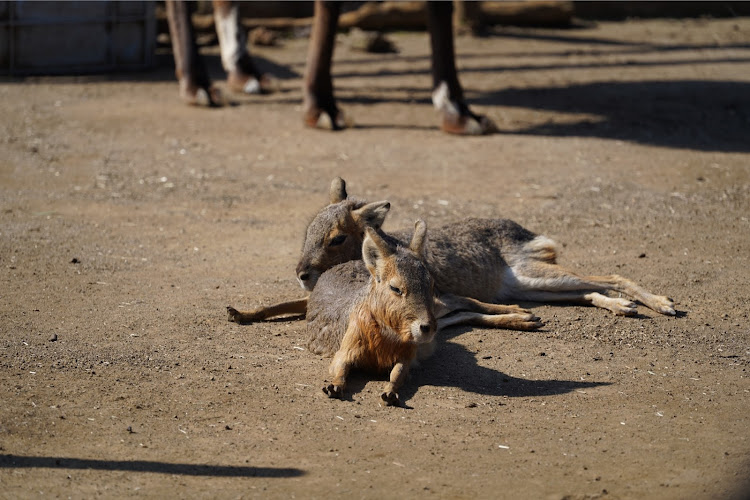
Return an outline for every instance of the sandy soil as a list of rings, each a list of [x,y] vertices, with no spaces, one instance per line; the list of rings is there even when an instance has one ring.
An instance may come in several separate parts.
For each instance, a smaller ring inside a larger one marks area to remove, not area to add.
[[[282,92],[266,97],[235,97],[233,105],[215,111],[184,107],[178,101],[168,54],[155,71],[136,75],[0,81],[0,297],[0,497],[411,498],[742,498],[750,472],[750,331],[748,327],[750,263],[750,18],[729,20],[637,21],[570,30],[499,29],[493,37],[457,40],[463,82],[472,106],[495,119],[503,133],[488,137],[464,138],[441,135],[429,99],[429,52],[425,34],[396,34],[399,55],[377,56],[354,52],[340,39],[335,70],[340,99],[359,127],[338,134],[302,128],[299,87],[307,41],[293,40],[255,53],[282,78]],[[510,218],[563,244],[562,263],[585,274],[619,273],[677,301],[678,317],[662,317],[643,308],[639,317],[621,318],[591,307],[526,304],[547,323],[540,332],[464,329],[445,331],[435,356],[412,375],[403,392],[406,408],[381,407],[378,397],[382,381],[365,374],[355,377],[350,401],[327,400],[321,389],[329,361],[305,351],[305,321],[289,320],[240,326],[226,321],[225,306],[249,307],[302,296],[293,274],[306,222],[326,202],[328,185],[335,174],[348,180],[350,194],[393,202],[387,229],[410,225],[419,216],[433,226],[471,216]],[[215,48],[208,49],[215,78],[222,79]]]

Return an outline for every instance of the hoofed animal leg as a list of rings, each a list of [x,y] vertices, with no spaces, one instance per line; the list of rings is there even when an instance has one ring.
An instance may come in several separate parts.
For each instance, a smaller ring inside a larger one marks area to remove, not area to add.
[[[441,129],[448,133],[463,135],[479,135],[497,132],[497,127],[489,118],[473,113],[466,104],[455,63],[455,55],[452,20],[453,10],[452,2],[436,1],[428,1],[427,6],[432,58],[431,60],[433,84],[432,100],[435,107],[442,115]]]
[[[343,113],[339,109],[334,98],[331,68],[340,8],[340,2],[316,0],[314,8],[314,17],[308,50],[303,92],[304,96],[304,123],[308,126],[315,128],[329,128],[335,130],[346,128],[348,124]]]
[[[204,64],[199,55],[191,19],[193,8],[192,3],[182,0],[168,0],[166,6],[169,29],[175,63],[175,73],[179,82],[180,96],[186,103],[194,105],[214,106],[221,102],[221,93],[212,85]]]
[[[221,50],[222,65],[227,73],[227,84],[232,91],[250,94],[258,94],[265,93],[275,90],[277,83],[275,79],[269,75],[261,74],[256,67],[250,54],[247,49],[247,38],[245,29],[241,26],[239,8],[236,2],[223,0],[213,0],[215,24]]]

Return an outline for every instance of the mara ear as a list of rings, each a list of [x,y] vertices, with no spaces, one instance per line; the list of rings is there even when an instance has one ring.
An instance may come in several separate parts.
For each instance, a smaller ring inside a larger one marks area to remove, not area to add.
[[[413,235],[409,246],[410,250],[417,254],[420,258],[424,256],[424,246],[426,239],[426,233],[427,229],[426,224],[423,220],[417,220],[415,224],[415,231]]]
[[[363,243],[362,252],[363,260],[371,275],[375,277],[378,282],[381,280],[378,272],[382,259],[392,255],[393,251],[377,232],[377,231],[370,227],[365,228],[365,237]]]
[[[390,209],[390,202],[386,201],[380,201],[367,204],[360,208],[352,211],[352,216],[357,225],[363,229],[366,227],[371,227],[377,229],[381,227]]]
[[[338,203],[347,199],[346,184],[344,180],[340,177],[336,177],[332,181],[329,194],[330,198],[330,203],[334,204]]]

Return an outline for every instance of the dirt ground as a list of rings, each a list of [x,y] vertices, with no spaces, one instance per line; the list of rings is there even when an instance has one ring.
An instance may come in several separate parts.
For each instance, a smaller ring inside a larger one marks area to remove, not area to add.
[[[499,29],[491,37],[457,39],[461,77],[471,104],[497,121],[501,134],[468,139],[440,134],[429,98],[429,50],[425,34],[392,34],[401,54],[380,56],[357,53],[339,39],[335,68],[337,93],[358,127],[338,134],[302,128],[300,106],[306,39],[254,51],[281,79],[281,91],[271,96],[233,97],[233,105],[212,111],[180,105],[169,54],[161,54],[156,70],[138,74],[0,81],[0,325],[0,498],[111,498],[386,498],[699,499],[746,498],[750,476],[750,327],[750,18],[721,20],[629,21],[567,30]],[[329,360],[305,351],[305,322],[296,319],[243,325],[226,322],[225,305],[245,308],[303,296],[293,274],[307,221],[327,202],[328,185],[336,174],[348,180],[350,194],[393,203],[386,229],[408,226],[418,217],[435,226],[470,216],[510,218],[562,244],[562,264],[586,274],[619,273],[677,301],[678,316],[665,318],[642,307],[640,316],[626,319],[592,307],[524,303],[546,322],[541,332],[459,328],[442,333],[436,354],[413,373],[402,392],[405,408],[380,406],[381,378],[357,374],[347,401],[328,400],[321,390]],[[215,47],[207,49],[215,78],[223,80]]]

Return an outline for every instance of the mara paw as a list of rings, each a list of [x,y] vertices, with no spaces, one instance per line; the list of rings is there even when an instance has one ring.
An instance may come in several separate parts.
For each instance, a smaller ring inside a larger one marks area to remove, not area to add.
[[[336,385],[332,384],[328,384],[321,389],[329,398],[334,399],[343,399],[343,387]]]
[[[239,319],[240,313],[234,308],[230,306],[227,306],[228,321],[233,322],[239,323]]]
[[[386,391],[381,394],[381,399],[385,402],[386,406],[400,406],[400,402],[399,397],[397,393],[392,391]]]
[[[637,306],[635,302],[621,297],[614,298],[597,292],[593,292],[583,297],[593,305],[610,311],[617,315],[624,316],[632,316],[637,314]]]
[[[632,316],[637,314],[637,307],[636,303],[627,299],[619,298],[610,298],[607,308],[611,311],[617,315],[628,316]]]
[[[514,329],[523,330],[529,331],[534,330],[541,328],[544,324],[539,317],[529,312],[522,314],[513,314],[513,325]]]
[[[523,323],[524,329],[529,330],[535,330],[541,328],[544,324],[539,317],[532,314],[529,314]]]
[[[650,301],[646,305],[650,308],[659,313],[664,315],[675,316],[676,314],[675,306],[674,301],[667,297],[663,296],[653,296]]]
[[[247,324],[255,321],[259,321],[263,319],[263,316],[258,313],[257,311],[241,312],[230,306],[227,306],[228,321],[233,322],[240,324]]]

